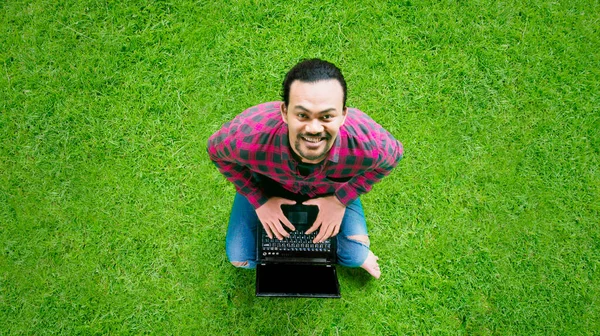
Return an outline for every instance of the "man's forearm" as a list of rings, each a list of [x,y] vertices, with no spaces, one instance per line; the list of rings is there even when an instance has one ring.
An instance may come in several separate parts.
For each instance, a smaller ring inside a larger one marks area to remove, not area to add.
[[[370,191],[373,185],[391,173],[391,171],[395,168],[402,157],[403,153],[403,148],[401,144],[394,139],[392,142],[382,148],[381,160],[371,169],[366,171],[362,174],[355,176],[349,181],[336,190],[335,194],[339,201],[346,206],[350,203],[355,200],[361,195]]]
[[[255,209],[259,207],[267,201],[268,199],[253,179],[251,171],[247,168],[236,164],[220,160],[212,160],[218,169],[225,177],[229,181],[234,185],[238,193],[246,197]]]

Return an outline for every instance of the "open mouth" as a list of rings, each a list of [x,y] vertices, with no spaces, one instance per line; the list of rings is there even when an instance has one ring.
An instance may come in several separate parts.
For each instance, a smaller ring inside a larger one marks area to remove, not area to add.
[[[301,135],[302,140],[312,144],[318,144],[322,141],[326,140],[326,137],[316,136],[307,136],[303,135],[302,137]]]
[[[323,155],[327,154],[328,142],[332,138],[326,133],[324,134],[316,134],[311,135],[307,134],[299,134],[295,143],[295,147],[296,151],[303,159],[310,160],[322,160]]]

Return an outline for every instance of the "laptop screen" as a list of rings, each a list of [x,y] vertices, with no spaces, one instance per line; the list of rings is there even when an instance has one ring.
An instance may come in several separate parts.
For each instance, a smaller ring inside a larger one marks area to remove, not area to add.
[[[307,224],[308,219],[308,215],[307,212],[288,212],[287,216],[291,223],[296,224]]]

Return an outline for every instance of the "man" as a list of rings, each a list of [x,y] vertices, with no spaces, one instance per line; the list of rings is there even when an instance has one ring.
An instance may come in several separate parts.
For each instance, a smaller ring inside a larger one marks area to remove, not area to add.
[[[227,255],[232,264],[238,267],[252,268],[256,266],[256,242],[257,226],[261,223],[269,237],[281,239],[289,236],[287,230],[295,229],[282,212],[281,205],[300,203],[319,206],[319,213],[313,226],[307,230],[306,235],[319,230],[313,242],[321,242],[337,234],[338,262],[347,267],[361,267],[377,279],[381,276],[378,259],[370,250],[365,218],[359,196],[369,191],[374,183],[390,173],[402,157],[403,147],[394,137],[361,111],[346,107],[346,83],[341,72],[335,65],[317,58],[300,62],[287,73],[283,83],[283,102],[265,103],[248,109],[226,124],[208,140],[208,154],[223,175],[236,186],[236,191],[226,239]]]

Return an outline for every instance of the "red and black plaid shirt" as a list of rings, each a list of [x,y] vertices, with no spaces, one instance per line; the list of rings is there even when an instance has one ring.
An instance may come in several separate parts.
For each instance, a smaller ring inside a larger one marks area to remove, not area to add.
[[[283,122],[280,112],[281,102],[269,102],[249,108],[229,122],[209,138],[208,145],[209,156],[223,175],[234,184],[238,192],[246,197],[256,209],[268,200],[268,195],[260,186],[256,178],[256,173],[265,176],[276,182],[291,193],[304,195],[310,198],[334,194],[342,203],[346,205],[371,189],[374,184],[390,173],[403,156],[403,145],[372,119],[357,109],[349,108],[347,116],[327,157],[319,167],[307,176],[302,176],[298,170],[298,164],[292,155],[289,142],[287,125]]]

